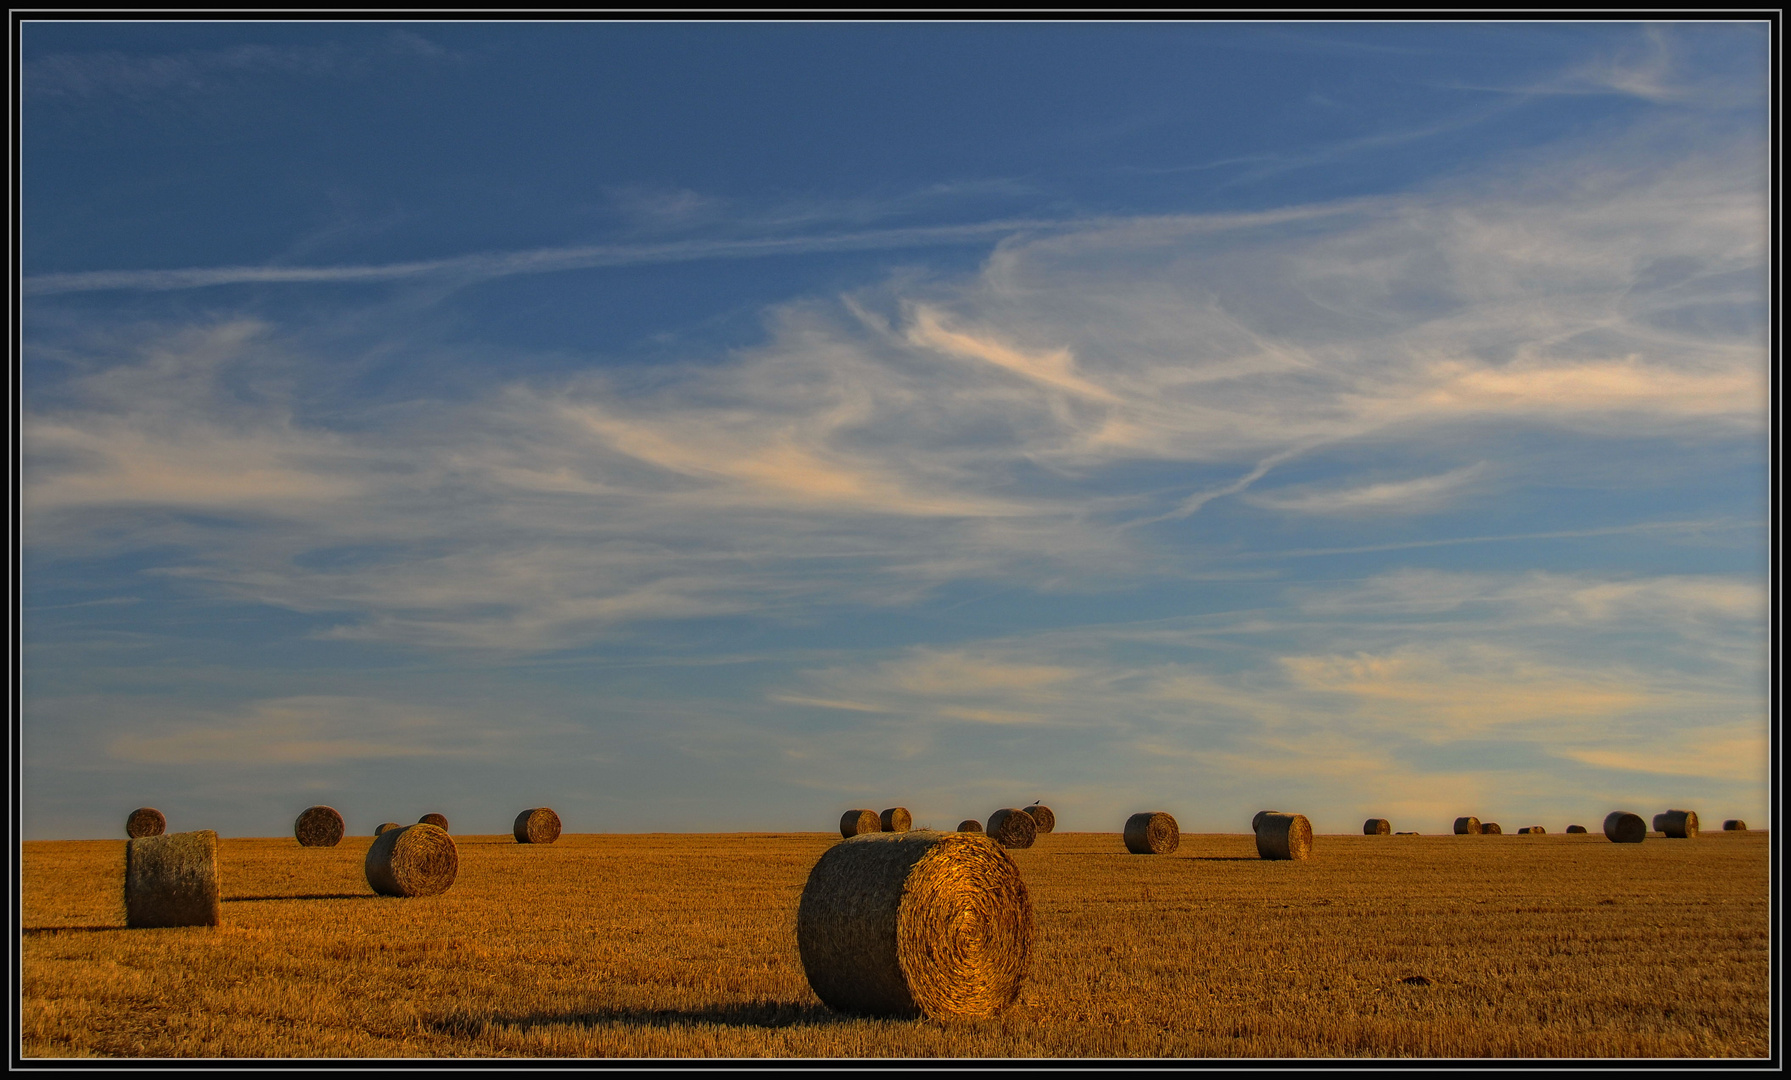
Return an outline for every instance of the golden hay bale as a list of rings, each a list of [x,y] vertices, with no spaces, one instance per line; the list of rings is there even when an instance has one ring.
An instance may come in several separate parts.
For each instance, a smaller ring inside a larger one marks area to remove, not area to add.
[[[1546,833],[1546,829],[1541,826],[1533,826],[1529,827],[1523,827],[1518,830],[1519,835],[1542,835]]]
[[[881,831],[880,817],[877,812],[867,809],[856,809],[845,812],[841,817],[840,831],[843,838],[850,838],[857,835]]]
[[[1583,825],[1574,825],[1570,824],[1564,831],[1569,834],[1585,834],[1588,830]]]
[[[1277,810],[1260,810],[1253,817],[1251,825],[1252,832],[1255,832],[1260,826],[1263,821],[1268,815],[1282,813]]]
[[[441,829],[445,832],[449,829],[448,819],[444,815],[437,813],[428,813],[419,818],[418,824],[429,824]]]
[[[1482,830],[1482,826],[1477,816],[1457,817],[1454,823],[1454,835],[1479,835]]]
[[[1480,831],[1483,835],[1502,835],[1502,827],[1497,823],[1492,822],[1482,823]]]
[[[1312,845],[1312,832],[1309,822],[1303,815],[1274,813],[1265,817],[1256,832],[1256,844],[1260,858],[1274,860],[1303,860],[1309,857]]]
[[[425,822],[388,831],[376,838],[369,849],[365,862],[365,875],[370,887],[380,895],[412,897],[435,895],[446,891],[455,879],[458,867],[457,847],[451,836],[441,827]]]
[[[1029,848],[1035,842],[1037,835],[1037,822],[1029,815],[1015,808],[1004,808],[991,815],[986,826],[986,834],[1004,848],[1017,849]]]
[[[1618,843],[1642,843],[1647,832],[1647,825],[1640,816],[1630,812],[1614,811],[1605,817],[1603,832],[1610,841]]]
[[[375,833],[373,835],[377,837],[387,831],[401,827],[397,822],[385,822],[376,827]]]
[[[345,832],[343,817],[332,807],[319,805],[307,808],[296,819],[294,829],[296,838],[303,847],[332,847],[339,843]]]
[[[563,827],[557,813],[550,808],[542,807],[525,810],[519,813],[513,825],[513,835],[518,843],[550,844],[559,838]]]
[[[220,925],[221,911],[217,857],[218,837],[214,830],[132,838],[127,842],[124,885],[127,927],[136,928]]]
[[[1055,826],[1055,816],[1050,807],[1035,804],[1021,809],[1034,819],[1039,834],[1051,833]]]
[[[128,816],[126,824],[127,837],[134,839],[162,835],[166,830],[166,819],[160,811],[149,807],[143,807],[135,810]]]
[[[814,864],[801,895],[797,917],[798,950],[810,987],[825,1004],[836,1011],[882,1016],[987,1018],[1014,1004],[1029,967],[1034,934],[1032,905],[1016,865],[1001,847],[984,835],[919,831],[862,835],[833,846]]]
[[[1168,812],[1137,812],[1127,819],[1123,833],[1125,846],[1129,852],[1136,854],[1153,854],[1164,855],[1174,852],[1179,846],[1179,827],[1175,819]]]
[[[1737,819],[1729,819],[1724,821],[1722,827],[1724,831],[1749,831],[1745,821]]]
[[[1370,818],[1365,821],[1363,829],[1364,835],[1389,835],[1391,832],[1389,819],[1380,818]]]
[[[1655,818],[1656,831],[1662,832],[1667,838],[1696,838],[1698,833],[1698,819],[1695,812],[1682,810],[1669,810]]]
[[[983,833],[983,827],[981,823],[975,819],[965,819],[958,824],[957,832],[974,833]]]
[[[879,829],[883,832],[905,832],[910,830],[912,826],[912,816],[906,808],[895,807],[883,810],[879,816]]]

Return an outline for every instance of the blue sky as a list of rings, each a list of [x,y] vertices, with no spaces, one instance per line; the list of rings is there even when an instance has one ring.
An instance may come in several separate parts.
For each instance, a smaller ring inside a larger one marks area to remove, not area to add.
[[[554,805],[572,831],[827,830],[845,808],[902,805],[937,827],[1043,798],[1068,829],[1114,831],[1133,810],[1168,809],[1187,831],[1239,831],[1263,805],[1301,810],[1320,831],[1354,831],[1367,815],[1439,832],[1458,814],[1555,830],[1620,808],[1763,819],[1767,811],[1767,56],[1764,23],[510,24],[26,24],[24,31],[24,824],[28,838],[112,836],[138,804],[226,835],[282,835],[307,804],[334,804],[355,832],[440,810],[460,832],[503,832],[520,808]]]

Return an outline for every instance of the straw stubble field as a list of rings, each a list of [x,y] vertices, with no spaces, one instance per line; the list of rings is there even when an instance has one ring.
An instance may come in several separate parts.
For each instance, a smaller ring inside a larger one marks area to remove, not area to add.
[[[23,855],[23,1054],[27,1056],[1152,1056],[1765,1056],[1768,1052],[1768,837],[1758,832],[1616,846],[1599,837],[1319,836],[1310,862],[1260,861],[1249,835],[1186,835],[1173,856],[1128,855],[1118,834],[1053,833],[1014,855],[1034,902],[1038,944],[1020,1005],[990,1021],[947,1023],[861,1019],[831,1014],[807,988],[793,932],[806,873],[837,834],[571,835],[550,846],[517,845],[509,836],[460,836],[460,877],[445,895],[407,899],[374,896],[361,871],[370,838],[348,838],[335,848],[301,848],[291,839],[223,839],[220,849],[224,927],[124,930],[120,892],[124,841],[26,843]]]

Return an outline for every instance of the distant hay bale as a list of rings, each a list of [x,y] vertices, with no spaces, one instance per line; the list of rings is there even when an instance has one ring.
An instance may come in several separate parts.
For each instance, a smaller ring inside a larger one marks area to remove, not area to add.
[[[458,867],[457,849],[454,840],[445,830],[426,821],[411,826],[390,830],[377,837],[369,849],[365,862],[365,873],[368,884],[377,894],[388,896],[411,897],[435,895],[446,891],[455,879]]]
[[[1604,819],[1603,830],[1608,839],[1617,843],[1642,843],[1647,832],[1647,825],[1640,816],[1629,812],[1613,811]]]
[[[1251,825],[1252,832],[1255,832],[1260,826],[1263,820],[1269,815],[1281,813],[1279,810],[1260,810],[1253,817]]]
[[[1303,815],[1274,813],[1265,817],[1256,832],[1256,845],[1260,857],[1269,860],[1303,860],[1309,857],[1312,845],[1312,832],[1309,822]]]
[[[1697,838],[1699,824],[1696,812],[1681,810],[1669,810],[1656,817],[1656,831],[1662,832],[1667,838]]]
[[[295,821],[294,831],[299,844],[309,847],[333,847],[343,839],[345,828],[342,816],[333,807],[319,805],[310,807],[301,813]]]
[[[1030,965],[1034,933],[1032,906],[1017,866],[1002,848],[984,835],[922,831],[862,835],[830,847],[812,868],[801,894],[796,921],[799,953],[810,987],[829,1008],[842,1012],[894,1017],[987,1018],[1014,1004]]]
[[[1546,829],[1541,826],[1522,827],[1517,831],[1521,835],[1542,835],[1546,833]]]
[[[1588,831],[1585,826],[1569,824],[1564,831],[1569,834],[1584,834]]]
[[[1034,819],[1039,834],[1051,833],[1055,826],[1055,817],[1051,808],[1041,805],[1032,805],[1021,809]]]
[[[220,925],[221,912],[217,857],[218,837],[214,830],[137,837],[127,841],[124,888],[127,927],[141,928]]]
[[[1134,854],[1168,855],[1179,847],[1180,834],[1178,824],[1172,816],[1164,811],[1133,813],[1124,824],[1124,842],[1128,851]]]
[[[912,826],[912,816],[906,808],[895,807],[883,810],[879,816],[879,829],[883,832],[908,832]]]
[[[387,831],[401,827],[397,822],[385,822],[376,827],[374,837],[380,835]]]
[[[541,807],[525,810],[519,813],[513,825],[513,835],[518,843],[551,844],[559,838],[562,830],[562,823],[556,812],[550,808]]]
[[[842,816],[840,824],[840,831],[843,838],[849,838],[862,834],[879,832],[881,828],[879,813],[868,809],[856,809],[845,812]]]
[[[1394,833],[1394,835],[1401,836],[1409,836],[1420,835],[1420,833],[1416,831],[1402,831]]]
[[[1031,816],[1015,808],[1005,808],[996,811],[988,820],[985,831],[988,836],[1005,848],[1016,849],[1029,848],[1035,842],[1037,835],[1037,823]]]
[[[418,824],[429,824],[441,829],[445,832],[449,830],[448,820],[444,815],[437,813],[428,813],[419,818]]]
[[[1502,828],[1498,823],[1492,822],[1482,823],[1480,830],[1481,834],[1486,835],[1502,835]]]
[[[1729,819],[1724,821],[1722,827],[1724,831],[1748,831],[1748,827],[1744,821],[1737,819]]]
[[[1388,819],[1380,818],[1370,818],[1365,821],[1363,831],[1365,835],[1391,835],[1390,823]]]
[[[966,833],[975,833],[980,834],[984,832],[982,823],[975,819],[965,819],[959,823],[956,831]]]
[[[1655,814],[1650,823],[1650,831],[1660,833],[1664,833],[1665,813]]]
[[[1482,824],[1476,816],[1457,817],[1454,823],[1454,835],[1479,835],[1482,830]]]
[[[166,830],[166,819],[160,811],[149,807],[135,809],[127,818],[126,827],[127,837],[133,839],[163,835]]]

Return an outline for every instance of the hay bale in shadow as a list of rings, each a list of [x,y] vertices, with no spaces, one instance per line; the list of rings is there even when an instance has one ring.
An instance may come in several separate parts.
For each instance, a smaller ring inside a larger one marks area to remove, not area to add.
[[[134,838],[127,842],[124,885],[127,928],[218,926],[222,918],[217,860],[218,837],[214,830],[199,831]]]
[[[1638,815],[1629,812],[1613,811],[1606,818],[1603,825],[1603,832],[1610,841],[1617,843],[1642,843],[1647,833],[1647,823]]]
[[[1588,831],[1585,826],[1569,824],[1564,831],[1569,834],[1586,834]]]
[[[387,831],[375,839],[368,852],[364,866],[367,883],[377,894],[388,896],[413,897],[436,895],[446,891],[456,878],[458,866],[457,847],[447,831],[428,822],[414,825]]]
[[[1476,816],[1457,817],[1454,823],[1453,830],[1455,835],[1479,835],[1482,830],[1482,824]]]
[[[418,824],[425,824],[432,825],[446,832],[449,830],[448,820],[444,815],[437,813],[428,813],[419,818]]]
[[[550,808],[541,807],[521,811],[513,824],[513,835],[518,843],[551,844],[561,836],[562,824],[556,812]]]
[[[1546,833],[1546,829],[1541,826],[1533,826],[1529,827],[1523,827],[1518,830],[1519,835],[1542,835]]]
[[[314,847],[333,847],[341,841],[345,831],[342,816],[332,807],[319,805],[306,808],[295,821],[294,834],[301,846]]]
[[[990,838],[1005,848],[1016,849],[1029,848],[1035,842],[1037,835],[1037,824],[1031,816],[1015,808],[1005,808],[995,812],[988,820],[985,831]]]
[[[1411,836],[1420,835],[1420,833],[1416,831],[1402,831],[1394,833],[1394,835],[1401,836]]]
[[[1662,833],[1669,838],[1696,838],[1698,833],[1698,818],[1695,812],[1683,810],[1669,810],[1656,816],[1656,830]]]
[[[1363,829],[1364,835],[1391,835],[1390,820],[1382,818],[1370,818],[1365,821]]]
[[[373,835],[377,837],[387,831],[401,827],[399,823],[393,822],[385,822],[376,827],[375,833]]]
[[[1482,835],[1502,835],[1502,828],[1498,823],[1492,822],[1482,823],[1480,830]]]
[[[1279,810],[1261,810],[1254,815],[1252,820],[1251,827],[1253,833],[1259,828],[1263,820],[1269,815],[1281,813]]]
[[[984,832],[983,826],[981,822],[975,819],[965,819],[958,824],[957,831],[959,832],[980,834]]]
[[[908,832],[912,826],[912,816],[906,808],[900,807],[895,807],[883,810],[879,816],[879,829],[883,832]]]
[[[804,886],[796,919],[799,953],[810,987],[829,1008],[842,1012],[891,1017],[989,1018],[1014,1004],[1030,965],[1034,933],[1032,906],[1017,866],[1001,847],[983,835],[922,831],[862,835],[831,847],[818,859]]]
[[[1748,827],[1744,821],[1739,819],[1729,819],[1724,821],[1722,827],[1724,831],[1748,831]]]
[[[1260,857],[1269,860],[1303,860],[1309,857],[1312,845],[1312,832],[1309,822],[1303,815],[1275,813],[1265,817],[1256,832],[1256,845]]]
[[[1134,854],[1166,855],[1178,849],[1180,836],[1178,823],[1169,813],[1157,811],[1135,813],[1128,818],[1123,831],[1124,842],[1128,851]]]
[[[142,807],[132,811],[127,818],[126,827],[127,837],[133,839],[162,835],[166,830],[166,818],[160,811],[149,807]]]
[[[859,835],[881,831],[880,817],[877,812],[867,809],[856,809],[845,812],[841,817],[840,830],[843,839]]]
[[[1047,834],[1053,832],[1055,825],[1055,817],[1051,808],[1041,805],[1032,805],[1021,809],[1034,819],[1038,834]]]

